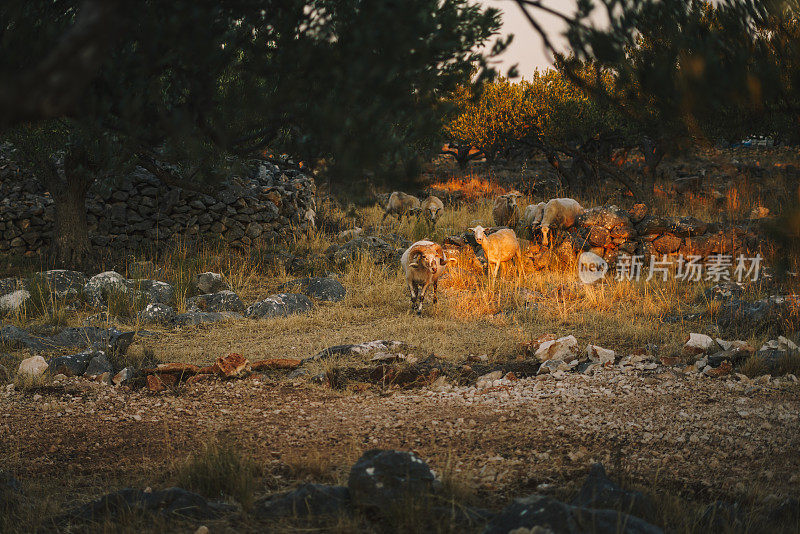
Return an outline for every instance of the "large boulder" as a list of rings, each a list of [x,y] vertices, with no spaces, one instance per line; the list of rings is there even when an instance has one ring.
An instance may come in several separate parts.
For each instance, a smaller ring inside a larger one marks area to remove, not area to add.
[[[408,498],[424,498],[433,492],[435,476],[426,463],[412,452],[374,449],[364,453],[351,469],[348,481],[348,487],[352,501],[355,506],[385,510]]]
[[[336,302],[343,300],[346,293],[344,286],[336,279],[328,277],[314,277],[310,278],[302,278],[288,282],[279,287],[279,291],[298,291],[307,296],[318,300]]]
[[[349,503],[349,490],[345,487],[306,483],[294,490],[270,496],[255,502],[252,513],[255,517],[261,519],[274,519],[286,517],[295,517],[304,518],[310,516],[314,517],[323,516],[334,516],[339,515],[346,511]]]
[[[187,311],[220,312],[235,312],[240,313],[244,311],[245,307],[241,300],[233,291],[227,290],[223,290],[215,293],[204,294],[189,298],[186,302]]]
[[[585,482],[576,498],[572,501],[572,505],[586,508],[605,509],[613,510],[637,516],[651,518],[655,513],[655,506],[651,499],[641,492],[625,490],[608,478],[603,465],[598,463],[593,465]]]
[[[525,532],[549,532],[553,534],[663,534],[661,529],[639,518],[613,510],[600,510],[569,505],[546,496],[533,495],[516,499],[499,514],[492,518],[482,534],[507,534]]]
[[[281,294],[272,295],[263,300],[250,305],[245,311],[245,316],[260,319],[276,317],[284,317],[295,314],[305,313],[309,311],[313,308],[313,304],[305,295],[289,293],[279,293]]]
[[[568,363],[578,358],[578,341],[574,336],[570,335],[554,340],[547,340],[541,343],[536,350],[534,355],[541,363],[549,360],[562,360]]]

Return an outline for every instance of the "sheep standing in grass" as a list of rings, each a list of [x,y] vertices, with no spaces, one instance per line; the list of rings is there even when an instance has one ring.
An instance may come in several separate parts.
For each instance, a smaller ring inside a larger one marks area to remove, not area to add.
[[[523,273],[523,265],[520,245],[515,233],[512,229],[501,229],[489,235],[485,235],[485,230],[481,225],[468,230],[473,231],[476,241],[482,246],[492,278],[496,278],[501,263],[515,259],[517,264],[518,272]]]
[[[583,212],[583,208],[576,200],[568,198],[559,198],[551,200],[546,204],[541,222],[541,227],[543,235],[543,239],[542,244],[546,247],[549,243],[549,232],[551,227],[555,226],[563,228],[568,228],[574,225],[576,219],[579,214]]]
[[[421,314],[425,293],[429,286],[433,285],[433,303],[437,302],[437,292],[438,280],[446,270],[448,261],[441,246],[431,241],[423,240],[416,242],[404,252],[401,258],[401,263],[411,294],[412,309]]]
[[[385,220],[388,215],[393,214],[397,215],[399,220],[402,220],[403,215],[410,216],[420,212],[420,202],[417,197],[401,192],[396,191],[391,194],[386,206],[384,214],[381,223]]]
[[[517,203],[517,199],[522,196],[521,193],[515,191],[496,198],[493,207],[492,214],[496,225],[501,226],[515,227],[519,221],[519,213]]]
[[[442,201],[438,197],[430,195],[421,204],[421,210],[426,219],[427,219],[435,225],[439,217],[443,214],[444,206]]]

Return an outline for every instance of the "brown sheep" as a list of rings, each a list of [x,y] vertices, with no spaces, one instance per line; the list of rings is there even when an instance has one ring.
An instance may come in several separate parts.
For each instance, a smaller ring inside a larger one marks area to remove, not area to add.
[[[443,214],[444,208],[443,202],[437,197],[430,195],[421,204],[421,210],[426,219],[427,219],[435,225],[438,219]]]
[[[420,202],[417,197],[401,192],[396,191],[391,194],[386,206],[384,216],[383,214],[382,223],[389,214],[396,214],[401,221],[403,216],[410,216],[419,213],[420,209]]]
[[[425,293],[429,286],[433,284],[433,304],[438,301],[436,293],[439,279],[445,272],[449,261],[440,245],[425,239],[414,243],[402,254],[401,263],[411,294],[412,309],[419,315],[422,311],[422,307]]]
[[[511,228],[516,227],[519,221],[519,213],[517,203],[517,199],[523,195],[515,191],[496,198],[493,206],[492,213],[496,226],[506,226]]]
[[[482,246],[488,265],[490,274],[492,278],[496,278],[501,263],[516,259],[517,268],[519,273],[524,272],[522,257],[519,242],[514,231],[508,228],[499,230],[489,235],[485,235],[485,230],[481,225],[468,230],[473,231],[476,241]]]

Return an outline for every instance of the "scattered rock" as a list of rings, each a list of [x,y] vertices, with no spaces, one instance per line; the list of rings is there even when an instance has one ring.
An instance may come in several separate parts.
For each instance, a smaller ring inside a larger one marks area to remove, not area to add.
[[[554,374],[560,371],[563,372],[569,371],[572,368],[569,364],[560,359],[551,359],[543,362],[538,371],[538,374]]]
[[[90,362],[96,353],[93,351],[87,351],[81,353],[70,355],[56,357],[50,360],[48,370],[52,374],[62,374],[66,376],[81,376],[85,373]]]
[[[245,310],[244,305],[238,296],[233,291],[227,290],[223,290],[215,293],[203,294],[187,299],[186,304],[188,312],[235,312],[239,313]]]
[[[318,278],[303,278],[291,281],[279,287],[279,291],[298,291],[307,296],[318,300],[336,302],[343,300],[346,293],[345,287],[337,280],[329,277]]]
[[[338,515],[346,510],[349,503],[349,490],[345,487],[306,483],[294,490],[270,496],[255,502],[253,509],[253,515],[260,519],[272,519],[286,517],[299,517],[297,518]]]
[[[36,377],[41,376],[49,366],[42,356],[38,355],[23,360],[20,364],[17,373],[21,375],[26,375]]]
[[[232,353],[225,357],[218,357],[214,365],[214,373],[225,378],[234,378],[250,370],[250,361],[240,354]]]
[[[554,340],[544,341],[536,351],[534,355],[539,361],[544,362],[551,359],[560,360],[567,362],[577,359],[578,355],[578,341],[574,336],[571,335]]]
[[[122,385],[128,382],[135,377],[136,373],[134,369],[130,367],[126,367],[117,373],[112,377],[112,383],[115,385]]]
[[[78,297],[83,290],[88,280],[84,274],[80,272],[67,270],[50,270],[34,274],[29,283],[39,284],[50,293],[54,294],[58,299],[73,299]]]
[[[166,304],[160,303],[150,303],[139,313],[139,317],[142,322],[146,323],[167,324],[174,320],[176,316],[174,309]]]
[[[315,361],[338,355],[360,355],[365,356],[377,352],[393,352],[405,348],[406,344],[400,341],[378,340],[356,344],[338,345],[327,348],[312,356],[303,359],[302,362]]]
[[[129,289],[137,291],[139,294],[144,296],[149,304],[171,305],[175,305],[175,289],[171,284],[160,281],[144,279],[137,280],[128,280]]]
[[[613,350],[603,348],[596,345],[587,345],[587,355],[590,361],[598,363],[602,365],[613,364],[616,356]]]
[[[373,449],[364,453],[351,469],[348,481],[348,488],[354,506],[374,508],[384,510],[409,497],[424,499],[433,491],[435,477],[427,464],[413,453],[401,451]]]
[[[712,338],[704,334],[690,333],[689,339],[685,342],[684,351],[690,354],[701,354],[715,350],[720,348]]]
[[[84,373],[85,376],[90,377],[96,377],[106,373],[113,373],[113,367],[107,359],[104,353],[101,352],[94,355],[90,361]]]
[[[313,308],[313,304],[305,295],[281,293],[281,294],[272,295],[261,301],[250,305],[245,311],[245,317],[261,319],[276,317],[284,317],[294,314],[305,313],[309,311]]]
[[[231,290],[230,286],[221,274],[210,272],[206,272],[197,275],[194,277],[189,286],[190,294],[197,295],[210,294],[225,290]]]
[[[127,293],[128,289],[127,280],[120,274],[114,271],[107,271],[91,277],[85,285],[83,291],[88,303],[95,307],[99,307],[106,304],[106,296],[111,292]]]
[[[532,495],[528,497],[516,499],[488,523],[482,534],[507,534],[525,532],[564,534],[582,534],[590,532],[594,534],[660,534],[664,532],[659,528],[633,516],[611,510],[598,510],[568,505],[549,497],[540,495]]]
[[[9,314],[18,314],[23,312],[31,299],[31,295],[27,290],[21,289],[2,296],[0,299],[0,315]]]

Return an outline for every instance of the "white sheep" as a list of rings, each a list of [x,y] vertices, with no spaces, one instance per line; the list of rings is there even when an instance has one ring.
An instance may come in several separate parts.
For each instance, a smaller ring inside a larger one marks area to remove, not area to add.
[[[546,204],[545,202],[539,202],[541,203],[528,205],[525,210],[523,216],[523,224],[525,228],[533,230],[540,225],[543,217]]]
[[[444,206],[443,202],[437,197],[432,195],[429,196],[422,202],[420,207],[423,215],[430,221],[435,224],[441,215],[443,214]]]
[[[496,225],[501,226],[515,227],[519,221],[519,213],[517,205],[517,199],[523,195],[513,190],[512,192],[498,197],[495,199],[492,212],[493,217]]]
[[[383,217],[381,222],[383,222],[388,215],[393,214],[397,215],[400,221],[404,215],[409,216],[416,214],[420,211],[420,202],[418,198],[412,195],[407,194],[403,192],[398,192],[396,191],[391,194],[387,203]]]
[[[490,235],[485,235],[485,230],[481,225],[468,229],[473,232],[476,240],[482,246],[487,261],[492,278],[496,278],[501,263],[515,259],[519,273],[523,273],[523,265],[520,245],[514,230],[507,228],[498,230]]]
[[[401,263],[411,294],[412,310],[416,309],[417,315],[421,314],[425,293],[429,286],[433,284],[433,303],[435,304],[438,300],[436,293],[439,279],[445,272],[449,261],[455,261],[455,259],[448,259],[440,245],[427,240],[422,240],[414,243],[402,254]]]
[[[574,225],[576,219],[579,214],[583,212],[583,208],[576,200],[568,198],[559,198],[548,201],[544,209],[544,213],[541,222],[541,227],[543,235],[543,239],[542,244],[546,247],[549,243],[549,232],[552,226],[557,226],[563,228],[568,228]]]

